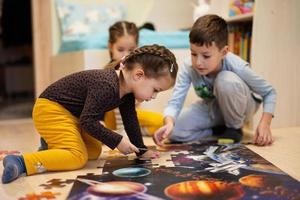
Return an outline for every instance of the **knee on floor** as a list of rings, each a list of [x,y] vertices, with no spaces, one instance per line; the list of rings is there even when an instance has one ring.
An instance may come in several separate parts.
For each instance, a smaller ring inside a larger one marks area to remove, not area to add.
[[[84,167],[88,160],[88,154],[85,152],[75,151],[73,151],[71,152],[73,156],[72,157],[72,165],[73,169],[79,169],[83,167]]]

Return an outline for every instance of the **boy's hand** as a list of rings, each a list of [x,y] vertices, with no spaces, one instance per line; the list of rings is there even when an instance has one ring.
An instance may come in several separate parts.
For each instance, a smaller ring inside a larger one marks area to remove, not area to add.
[[[159,158],[160,155],[158,151],[149,150],[147,151],[139,157],[142,158],[149,158],[154,159],[155,158]]]
[[[273,141],[271,130],[269,125],[264,123],[260,123],[257,128],[255,134],[253,141],[254,144],[261,146],[271,145],[272,144],[274,140]]]
[[[173,123],[167,123],[166,125],[160,128],[154,133],[153,138],[154,142],[159,146],[163,146],[163,145],[162,141],[167,138],[168,138],[168,137],[172,131],[173,129]]]
[[[121,141],[117,147],[118,150],[122,153],[126,155],[134,152],[137,153],[139,153],[139,149],[134,145],[131,143],[127,137],[123,137]]]
[[[273,142],[273,140],[271,131],[270,126],[273,115],[270,113],[263,112],[260,122],[256,130],[255,135],[253,141],[253,143],[260,146],[271,145]]]

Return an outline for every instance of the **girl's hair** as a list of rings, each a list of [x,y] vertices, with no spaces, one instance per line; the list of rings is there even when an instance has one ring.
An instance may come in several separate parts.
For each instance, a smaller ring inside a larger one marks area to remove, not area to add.
[[[119,38],[125,35],[130,35],[135,37],[136,41],[137,45],[138,44],[139,32],[137,27],[134,23],[126,21],[119,21],[109,27],[109,38],[108,42],[112,44],[116,42],[118,38]]]
[[[196,21],[193,25],[193,26],[189,35],[190,41],[190,43],[200,45],[198,46],[208,45],[212,45],[212,42],[215,42],[216,46],[220,49],[221,49],[226,45],[228,44],[228,29],[226,21],[222,18],[217,15],[204,15],[196,20]]]
[[[169,50],[163,46],[155,44],[153,45],[148,45],[138,48],[133,51],[122,60],[111,63],[110,67],[119,68],[121,61],[125,66],[126,68],[130,70],[134,69],[135,65],[138,64],[142,67],[146,77],[152,78],[156,78],[170,74],[170,75],[175,81],[177,75],[178,67],[174,54]]]

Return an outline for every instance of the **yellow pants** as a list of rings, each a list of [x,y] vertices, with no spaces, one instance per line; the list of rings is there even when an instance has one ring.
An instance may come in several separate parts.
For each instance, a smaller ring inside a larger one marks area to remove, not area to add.
[[[46,99],[40,98],[36,100],[33,111],[33,121],[38,132],[48,145],[48,150],[41,151],[34,153],[27,153],[23,155],[27,171],[27,175],[38,173],[45,171],[55,171],[72,170],[82,168],[86,163],[88,159],[97,159],[101,152],[102,144],[97,140],[83,131],[80,127],[78,118],[74,117],[71,113],[58,103]]]
[[[139,123],[142,128],[146,128],[146,129],[150,136],[152,136],[156,130],[162,126],[163,126],[163,118],[162,114],[155,112],[147,111],[137,108],[136,110]],[[105,113],[104,122],[106,127],[112,130],[115,130],[116,128],[116,120],[115,113],[112,111],[110,111]]]

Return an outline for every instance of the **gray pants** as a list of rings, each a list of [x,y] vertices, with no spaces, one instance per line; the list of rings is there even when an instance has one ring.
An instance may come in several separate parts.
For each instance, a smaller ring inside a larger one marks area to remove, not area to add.
[[[216,98],[210,101],[199,100],[188,107],[181,112],[177,119],[172,133],[169,140],[176,141],[182,141],[184,142],[197,140],[212,135],[212,127],[220,125],[225,125],[226,127],[238,129],[243,127],[243,124],[253,116],[259,107],[260,103],[257,103],[253,98],[250,90],[246,83],[234,73],[230,71],[222,71],[217,76],[214,83],[214,90],[213,92]]]

